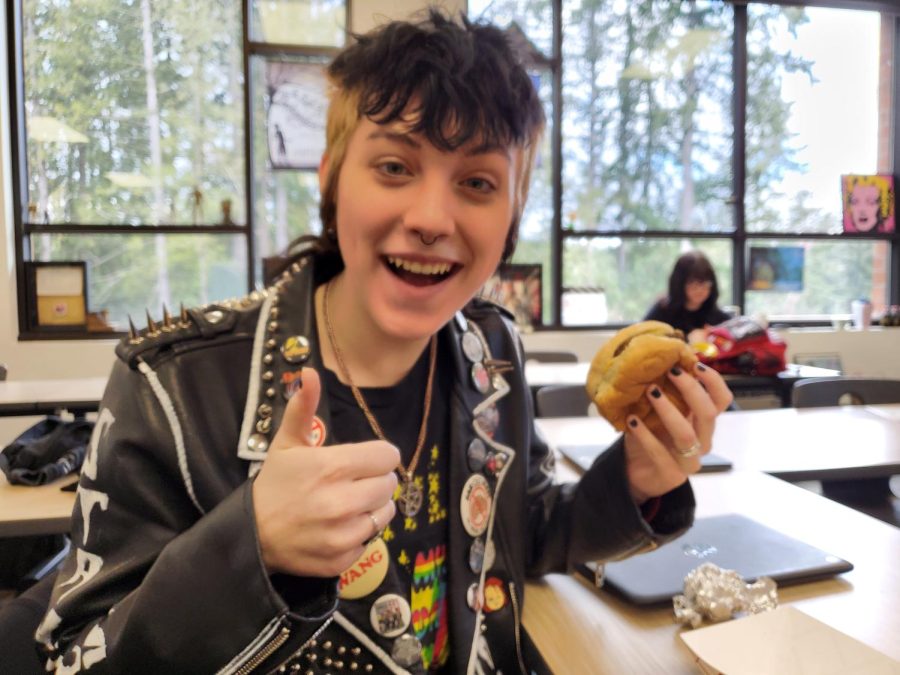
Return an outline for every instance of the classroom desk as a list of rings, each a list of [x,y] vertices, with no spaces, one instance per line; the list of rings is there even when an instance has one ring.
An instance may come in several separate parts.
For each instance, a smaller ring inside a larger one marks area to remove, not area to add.
[[[107,381],[106,377],[80,379],[0,381],[0,416],[21,416],[53,414],[63,409],[76,413],[83,413],[97,410]]]
[[[900,530],[796,486],[756,472],[731,472],[696,476],[692,480],[698,503],[698,516],[738,512],[853,562],[855,570],[830,579],[779,588],[780,603],[790,605],[900,661]],[[671,607],[638,608],[605,591],[594,589],[590,583],[576,575],[550,575],[526,585],[523,623],[554,672],[599,675],[639,674],[696,675],[701,672],[678,637],[683,628],[675,623]]]
[[[11,486],[0,471],[0,537],[42,535],[68,532],[70,516],[74,503],[74,492],[61,492],[60,487],[77,480],[77,476],[70,475],[43,486]],[[79,415],[97,410],[107,381],[105,377],[79,379],[0,381],[0,416],[22,416],[56,414],[63,410]]]
[[[49,484],[41,486],[31,486],[9,485],[4,474],[0,471],[0,537],[28,536],[65,533],[70,530],[70,519],[75,500],[75,492],[61,491],[60,488],[77,480],[77,476],[71,474]]]
[[[774,376],[729,375],[724,376],[729,386],[737,396],[770,392],[778,396],[782,406],[788,408],[791,404],[791,392],[794,383],[801,379],[839,376],[840,372],[836,370],[788,363],[786,369]],[[552,385],[585,384],[590,366],[589,362],[567,363],[544,363],[532,361],[525,364],[525,378],[533,391],[543,386]]]
[[[885,477],[900,473],[900,404],[872,406],[850,406],[801,409],[791,408],[726,412],[718,417],[713,442],[713,452],[731,461],[736,469],[760,471],[789,481]],[[619,433],[601,417],[540,418],[535,422],[550,446],[610,443]]]

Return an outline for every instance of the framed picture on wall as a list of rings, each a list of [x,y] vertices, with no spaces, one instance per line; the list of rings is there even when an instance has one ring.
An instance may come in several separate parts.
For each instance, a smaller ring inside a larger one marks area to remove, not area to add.
[[[266,111],[266,129],[269,157],[272,169],[298,169],[313,170],[317,169],[325,147],[325,129],[327,101],[324,65],[319,63],[267,61],[265,74],[268,103]]]
[[[751,247],[749,251],[748,282],[747,286],[748,290],[764,291],[803,291],[803,286],[805,253],[803,247],[797,246],[779,246],[775,247]]]
[[[542,324],[542,264],[505,264],[490,278],[482,290],[482,296],[508,309],[515,317],[517,325],[525,331]]]
[[[26,296],[28,315],[28,326],[30,330],[51,331],[86,331],[88,307],[86,262],[82,261],[24,262],[25,268]]]
[[[889,174],[862,175],[852,174],[841,176],[842,190],[843,232],[848,234],[865,233],[888,233],[895,231],[895,185],[894,176]]]

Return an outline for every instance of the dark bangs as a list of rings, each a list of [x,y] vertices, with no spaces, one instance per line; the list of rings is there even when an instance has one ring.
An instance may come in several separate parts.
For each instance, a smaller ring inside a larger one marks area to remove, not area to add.
[[[709,281],[716,282],[716,276],[713,268],[707,257],[696,256],[690,259],[690,264],[686,271],[686,280]]]
[[[358,42],[341,53],[329,66],[329,76],[346,90],[359,92],[359,113],[382,125],[402,119],[404,112],[415,114],[410,130],[423,136],[441,150],[452,151],[475,141],[481,149],[527,144],[536,138],[544,123],[543,110],[534,87],[503,31],[491,25],[473,23],[462,17],[463,26],[454,23],[435,10],[430,10],[427,21],[417,24],[393,22],[372,33],[355,36]],[[415,109],[407,109],[415,101]]]

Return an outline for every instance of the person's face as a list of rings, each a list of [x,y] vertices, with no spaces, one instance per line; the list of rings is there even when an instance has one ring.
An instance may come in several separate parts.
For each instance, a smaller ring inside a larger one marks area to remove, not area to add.
[[[506,148],[485,150],[470,146],[451,152],[441,151],[420,135],[410,133],[401,121],[382,126],[364,118],[351,136],[339,175],[336,199],[336,226],[339,246],[345,265],[344,280],[357,307],[381,333],[403,339],[417,339],[433,334],[480,289],[499,264],[514,211],[515,177],[520,150]]]
[[[700,308],[710,295],[712,288],[712,280],[689,279],[685,285],[685,299],[686,297],[685,307],[690,311],[694,311]]]
[[[849,201],[851,217],[855,227],[858,231],[866,232],[875,228],[878,224],[879,198],[879,189],[873,185],[866,186],[862,185],[857,185],[852,189]]]

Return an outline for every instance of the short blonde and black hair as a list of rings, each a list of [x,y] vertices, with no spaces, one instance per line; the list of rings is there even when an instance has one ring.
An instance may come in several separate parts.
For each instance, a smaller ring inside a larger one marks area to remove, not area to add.
[[[410,118],[410,131],[422,135],[436,147],[450,152],[474,142],[481,147],[520,147],[523,153],[515,184],[515,207],[502,258],[509,259],[516,245],[519,221],[526,201],[535,153],[546,122],[536,88],[504,31],[490,24],[470,21],[463,16],[458,24],[432,8],[421,22],[393,21],[355,38],[355,42],[340,52],[327,69],[330,91],[326,131],[326,177],[320,203],[321,232],[319,247],[338,254],[335,233],[337,182],[349,140],[362,118],[367,117],[381,125]]]

